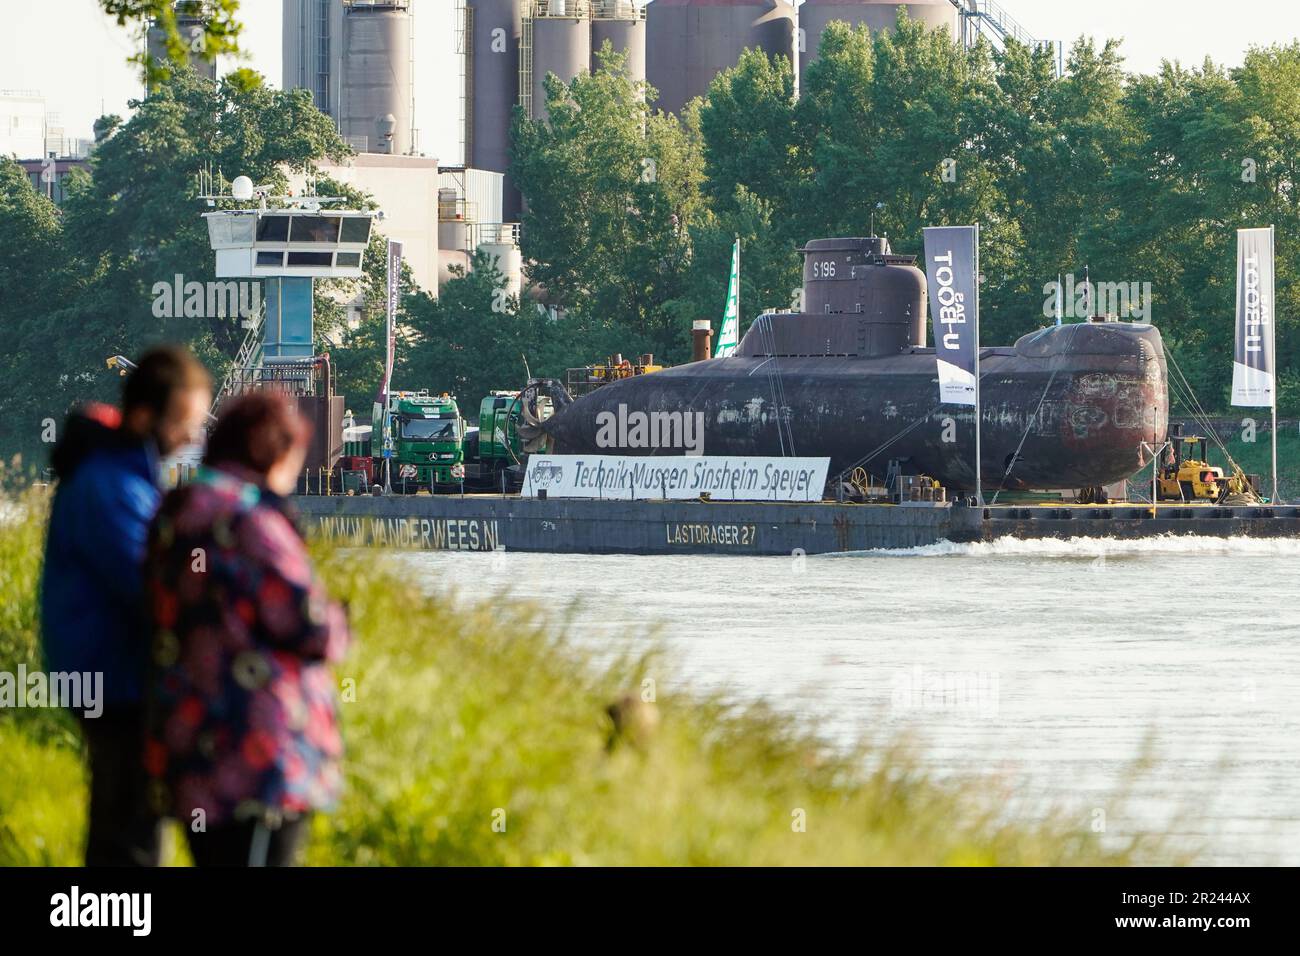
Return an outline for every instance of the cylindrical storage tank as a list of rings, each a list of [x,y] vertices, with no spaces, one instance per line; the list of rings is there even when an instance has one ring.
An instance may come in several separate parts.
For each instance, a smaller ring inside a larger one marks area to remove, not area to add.
[[[510,133],[514,107],[519,103],[520,44],[523,0],[468,0],[469,30],[471,34],[466,43],[469,59],[467,66],[467,164],[474,168],[508,174]],[[503,184],[503,214],[507,221],[517,221],[520,205],[518,193],[508,175]]]
[[[182,39],[189,45],[196,38],[202,36],[206,28],[206,9],[201,0],[179,0],[174,6],[177,29]],[[147,34],[147,52],[152,61],[164,67],[174,67],[169,58],[165,33],[158,25],[150,25]],[[216,60],[206,60],[192,52],[188,59],[188,65],[204,78],[215,81],[217,70]]]
[[[947,27],[954,40],[959,37],[959,11],[950,0],[915,0],[905,3],[890,2],[886,0],[806,0],[800,8],[797,37],[800,56],[800,77],[802,81],[806,66],[816,58],[822,34],[832,21],[843,21],[854,26],[865,25],[873,32],[892,29],[896,24],[900,8],[906,9],[908,16],[925,24],[930,30]]]
[[[523,264],[521,251],[517,245],[507,242],[484,242],[479,245],[478,249],[487,255],[490,261],[494,262],[504,278],[507,294],[518,297],[522,289]]]
[[[613,51],[626,54],[626,68],[633,83],[646,81],[647,32],[645,19],[629,0],[606,0],[596,4],[592,29],[591,46],[592,50],[591,69],[593,73],[599,69],[598,54],[606,41],[610,41]]]
[[[550,0],[547,15],[536,16],[532,21],[531,86],[530,116],[535,119],[545,117],[546,92],[544,82],[547,75],[552,72],[565,83],[591,68],[592,37],[588,0],[566,0],[562,3]]]
[[[705,95],[716,74],[734,66],[745,48],[762,48],[769,56],[784,55],[793,62],[795,8],[788,0],[652,0],[647,8],[647,80],[660,94],[654,106],[667,112],[678,113],[693,97]]]
[[[441,251],[467,250],[468,245],[468,237],[469,225],[464,219],[449,219],[438,222],[438,246]]]
[[[345,10],[341,74],[340,133],[359,152],[409,154],[412,147],[412,23],[408,0],[376,0],[352,3]]]

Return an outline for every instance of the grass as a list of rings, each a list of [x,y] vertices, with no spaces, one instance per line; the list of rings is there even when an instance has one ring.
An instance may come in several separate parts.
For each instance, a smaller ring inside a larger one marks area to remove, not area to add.
[[[1248,473],[1261,475],[1263,494],[1271,494],[1272,446],[1268,432],[1262,431],[1257,433],[1255,442],[1243,442],[1243,431],[1238,429],[1231,432],[1221,432],[1220,436],[1234,460]],[[1278,460],[1279,494],[1284,501],[1293,501],[1300,497],[1300,433],[1289,429],[1279,430],[1278,439]],[[1212,464],[1224,465],[1222,453],[1211,441],[1210,459]]]
[[[680,689],[669,662],[656,654],[599,666],[564,636],[564,628],[528,604],[465,607],[451,598],[428,597],[393,573],[348,553],[318,549],[321,566],[335,594],[350,603],[357,646],[336,672],[348,700],[342,705],[347,746],[348,793],[336,814],[316,818],[306,860],[313,864],[412,865],[843,865],[1109,865],[1169,857],[1150,837],[1102,848],[1087,819],[1018,813],[1015,796],[995,781],[932,781],[904,743],[879,750],[832,748],[794,718]],[[0,748],[6,768],[0,776],[0,864],[78,864],[85,788],[75,727],[58,713],[21,711],[0,715]],[[0,539],[0,670],[37,662],[35,594],[44,503],[28,494],[16,516],[11,506]],[[652,675],[656,701],[641,701]]]

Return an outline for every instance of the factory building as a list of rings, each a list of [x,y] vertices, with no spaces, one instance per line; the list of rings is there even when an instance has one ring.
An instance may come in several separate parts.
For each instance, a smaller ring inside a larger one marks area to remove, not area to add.
[[[787,0],[652,0],[647,7],[647,80],[659,93],[657,108],[676,114],[692,99],[706,94],[709,86],[718,73],[734,66],[745,49],[761,49],[770,56],[782,55],[794,63],[795,6]]]
[[[509,221],[519,218],[520,200],[508,176],[510,129],[516,107],[522,107],[529,117],[540,118],[545,105],[545,77],[552,73],[566,82],[599,66],[597,56],[606,40],[627,57],[626,66],[634,82],[646,80],[646,26],[644,5],[627,0],[467,0],[461,46],[465,51],[465,156],[470,167],[505,174],[504,214]]]
[[[407,155],[415,152],[416,138],[413,120],[414,63],[411,0],[353,0],[344,4],[339,107],[337,116],[341,135],[358,152]]]
[[[961,36],[961,12],[958,5],[951,0],[915,0],[905,3],[890,2],[886,0],[804,0],[799,10],[799,27],[797,36],[799,52],[799,70],[801,82],[807,65],[816,59],[821,36],[832,21],[842,21],[854,26],[866,26],[874,33],[891,29],[896,25],[899,10],[904,9],[910,18],[924,23],[929,30],[946,28],[955,39]]]
[[[900,7],[931,28],[944,27],[963,40],[981,16],[996,27],[1010,22],[994,3],[975,5],[969,0],[913,0],[904,4],[875,0],[807,0],[800,6],[789,0],[441,0],[453,4],[456,91],[438,88],[438,109],[460,109],[463,151],[460,165],[442,167],[427,217],[437,235],[418,271],[432,289],[447,278],[449,266],[467,264],[475,250],[486,247],[497,256],[514,292],[520,289],[522,271],[517,242],[522,201],[509,176],[510,131],[517,108],[533,119],[545,119],[545,80],[552,73],[564,82],[599,67],[598,55],[605,41],[625,55],[629,76],[658,90],[657,108],[677,114],[749,48],[786,58],[800,70],[815,59],[821,33],[833,19],[866,26],[875,31],[894,27]],[[284,0],[284,85],[309,89],[318,107],[335,118],[342,135],[360,154],[412,155],[419,151],[414,105],[415,85],[414,0]],[[388,192],[404,174],[420,180],[411,194],[426,202],[428,169],[408,170],[399,164],[381,174]],[[356,174],[363,180],[380,174],[373,170]]]
[[[414,0],[283,0],[283,88],[309,89],[316,107],[333,117],[342,137],[359,152],[405,155],[418,151],[418,134],[414,127]]]
[[[343,0],[284,0],[282,43],[283,69],[283,88],[288,89],[300,88],[310,91],[317,109],[336,117],[341,95],[336,85],[341,77],[341,55],[343,36]]]

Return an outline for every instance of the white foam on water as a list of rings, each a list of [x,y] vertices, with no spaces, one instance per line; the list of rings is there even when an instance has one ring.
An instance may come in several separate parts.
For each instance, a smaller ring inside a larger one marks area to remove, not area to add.
[[[1103,555],[1110,557],[1126,555],[1230,555],[1272,557],[1300,557],[1300,538],[1282,538],[1220,537],[1168,534],[1143,538],[1087,537],[1026,539],[1008,536],[987,542],[956,543],[945,539],[929,545],[898,549],[878,549],[827,556],[836,558],[855,557],[985,557],[1026,556],[1048,558],[1093,558]]]

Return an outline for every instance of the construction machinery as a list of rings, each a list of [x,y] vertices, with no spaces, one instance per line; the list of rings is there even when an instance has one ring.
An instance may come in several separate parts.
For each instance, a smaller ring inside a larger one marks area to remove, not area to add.
[[[1229,470],[1210,464],[1208,453],[1208,439],[1201,436],[1182,434],[1180,425],[1171,425],[1168,446],[1157,479],[1158,500],[1170,501],[1221,503],[1242,503],[1259,500],[1260,478],[1256,475],[1248,475],[1228,456]]]
[[[620,353],[607,357],[606,363],[567,369],[565,385],[570,395],[576,398],[589,393],[600,387],[617,381],[662,371],[664,366],[655,363],[654,354],[639,355],[634,362],[627,359]]]

